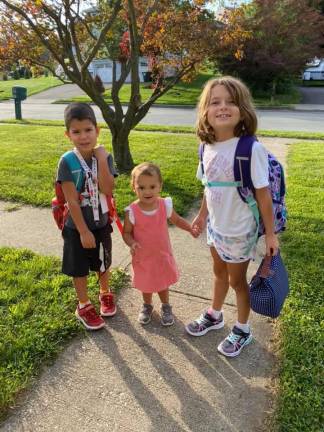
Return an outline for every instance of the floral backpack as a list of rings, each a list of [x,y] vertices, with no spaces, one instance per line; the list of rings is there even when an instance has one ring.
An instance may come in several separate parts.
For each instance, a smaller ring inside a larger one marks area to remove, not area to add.
[[[203,155],[205,143],[201,143],[199,147],[199,156],[203,177],[202,183],[208,187],[236,187],[241,199],[248,205],[252,212],[258,228],[256,232],[256,238],[265,234],[265,228],[261,217],[259,213],[258,206],[254,196],[254,189],[251,176],[251,159],[253,143],[257,140],[255,136],[242,136],[239,140],[236,149],[234,159],[234,182],[209,182],[205,175],[203,164]],[[285,230],[287,217],[285,202],[285,186],[284,171],[282,166],[273,154],[268,153],[269,187],[272,199],[274,219],[275,233],[277,233]]]

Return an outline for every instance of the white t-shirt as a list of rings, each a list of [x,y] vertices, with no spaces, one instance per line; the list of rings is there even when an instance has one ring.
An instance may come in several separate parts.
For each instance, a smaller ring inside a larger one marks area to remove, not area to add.
[[[236,187],[205,187],[205,193],[210,223],[213,230],[223,235],[230,236],[238,236],[246,234],[255,229],[255,222],[251,211],[246,203],[240,197]],[[231,139],[223,142],[216,142],[212,144],[206,144],[204,148],[203,161],[205,174],[209,182],[217,181],[234,182],[234,157],[236,148],[239,138],[235,137]],[[262,144],[256,141],[253,145],[252,149],[251,164],[251,176],[254,187],[257,189],[265,187],[269,185],[268,175],[268,153]],[[200,181],[202,177],[201,166],[199,162],[197,173],[197,177]]]
[[[172,214],[173,209],[173,205],[172,198],[170,197],[165,197],[164,200],[165,205],[166,209],[167,218],[170,218]],[[127,206],[124,210],[129,212],[129,219],[132,225],[136,224],[135,223],[135,217],[132,208],[129,206]],[[141,209],[141,210],[145,215],[149,215],[150,216],[155,214],[157,210],[158,209],[155,209],[151,211],[145,211]]]

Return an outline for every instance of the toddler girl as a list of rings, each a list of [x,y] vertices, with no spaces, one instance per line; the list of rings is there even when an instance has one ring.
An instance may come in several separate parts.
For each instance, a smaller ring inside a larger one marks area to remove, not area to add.
[[[153,293],[158,293],[161,301],[161,324],[168,327],[174,323],[172,308],[169,303],[169,286],[177,282],[179,277],[178,270],[172,252],[168,231],[167,220],[184,230],[190,232],[192,236],[197,237],[195,230],[191,228],[190,224],[174,211],[171,197],[161,198],[162,179],[159,167],[151,163],[145,162],[133,168],[131,176],[131,184],[134,191],[137,196],[137,200],[128,206],[125,210],[124,232],[123,236],[125,243],[129,246],[132,255],[133,281],[133,286],[142,292],[143,305],[138,318],[139,322],[144,325],[150,323],[153,310],[152,299]]]

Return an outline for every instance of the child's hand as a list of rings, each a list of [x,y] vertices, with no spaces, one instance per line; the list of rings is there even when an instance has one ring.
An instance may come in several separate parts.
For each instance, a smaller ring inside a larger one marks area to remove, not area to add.
[[[195,226],[195,228],[193,228],[191,226],[190,233],[192,236],[192,237],[197,238],[199,237],[200,233]]]
[[[95,238],[91,231],[88,230],[81,234],[80,232],[80,236],[81,243],[83,247],[84,248],[89,249],[96,248],[96,243]]]
[[[101,159],[106,160],[107,158],[109,153],[106,150],[104,146],[101,145],[94,148],[94,155],[98,161]]]
[[[278,252],[279,246],[279,242],[278,238],[276,234],[272,233],[273,234],[267,234],[265,235],[266,253],[267,256],[273,256],[277,254]]]
[[[130,247],[130,251],[132,255],[135,255],[137,249],[141,248],[141,247],[139,243],[134,241],[131,245]]]
[[[206,224],[206,218],[199,215],[197,215],[194,219],[191,225],[192,230],[196,233],[196,237],[197,237],[202,233],[205,228]]]

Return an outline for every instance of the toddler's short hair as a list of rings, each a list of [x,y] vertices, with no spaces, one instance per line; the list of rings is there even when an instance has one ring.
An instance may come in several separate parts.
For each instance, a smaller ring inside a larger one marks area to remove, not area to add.
[[[250,92],[247,86],[240,80],[231,76],[224,76],[207,81],[201,95],[198,104],[198,114],[196,126],[196,133],[202,142],[213,143],[217,138],[213,129],[208,122],[207,115],[210,99],[212,89],[218,85],[223,85],[232,97],[235,104],[239,108],[242,119],[235,128],[234,132],[235,136],[239,137],[243,135],[255,135],[257,127],[257,119]]]
[[[140,175],[144,175],[151,176],[157,175],[158,178],[160,183],[162,184],[162,177],[160,169],[158,166],[152,163],[148,162],[144,162],[140,164],[136,166],[135,166],[131,173],[131,183],[132,187],[134,187],[135,181]]]
[[[76,119],[80,121],[85,120],[90,120],[92,124],[96,127],[97,127],[97,123],[94,111],[90,105],[86,103],[77,102],[73,102],[68,105],[65,109],[64,114],[64,118],[66,129],[69,130],[72,120]]]

